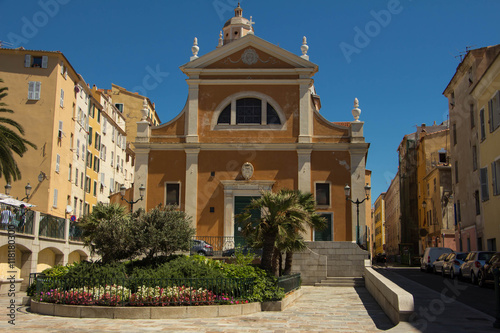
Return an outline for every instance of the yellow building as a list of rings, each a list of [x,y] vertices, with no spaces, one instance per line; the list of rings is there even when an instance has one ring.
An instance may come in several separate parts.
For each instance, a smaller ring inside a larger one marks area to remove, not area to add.
[[[419,245],[419,253],[422,254],[426,247],[448,247],[455,250],[455,242],[453,202],[451,174],[451,166],[449,162],[450,139],[447,122],[440,125],[426,126],[424,123],[420,128],[417,146],[417,171],[418,193]]]
[[[385,229],[385,192],[379,195],[374,204],[374,234],[375,234],[373,247],[373,251],[372,256],[380,253],[385,253],[385,246],[386,242],[385,237],[386,232]]]
[[[147,98],[135,92],[131,92],[115,84],[112,84],[112,88],[103,90],[106,94],[110,96],[115,106],[122,114],[126,120],[127,136],[127,142],[133,142],[137,134],[137,122],[141,121],[141,110],[143,107],[143,103],[146,98],[148,105],[148,111],[147,120],[152,126],[156,126],[161,123],[160,119],[155,109],[155,104],[153,103]]]
[[[84,188],[86,192],[85,201],[85,213],[89,214],[97,203],[97,197],[100,190],[99,185],[100,163],[101,165],[100,155],[102,131],[101,132],[102,112],[102,106],[94,91],[91,91],[88,120],[88,138],[86,156],[86,171]]]
[[[4,86],[9,88],[7,97],[3,100],[14,113],[8,116],[23,125],[26,133],[24,138],[36,144],[38,149],[30,149],[20,158],[15,158],[22,173],[22,179],[11,183],[11,195],[20,199],[26,197],[25,188],[29,184],[31,191],[30,196],[24,200],[35,205],[39,211],[64,218],[67,205],[71,205],[71,176],[70,171],[73,159],[72,142],[74,138],[75,120],[75,86],[80,80],[77,74],[65,56],[59,52],[37,51],[20,49],[0,49],[0,76],[4,81]],[[6,184],[5,179],[1,177],[0,184],[2,190]]]
[[[484,73],[478,81],[474,83],[471,94],[475,98],[478,111],[476,115],[475,120],[478,125],[477,130],[480,141],[478,152],[473,162],[479,170],[480,184],[480,188],[475,189],[475,210],[477,215],[482,215],[484,222],[484,239],[487,250],[494,251],[498,251],[497,243],[500,239],[500,226],[499,222],[500,210],[500,117],[500,44],[486,49],[485,60],[489,65]]]

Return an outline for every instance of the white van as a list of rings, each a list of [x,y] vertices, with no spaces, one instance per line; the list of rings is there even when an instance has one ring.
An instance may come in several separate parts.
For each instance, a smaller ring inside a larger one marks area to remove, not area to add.
[[[433,267],[433,263],[441,254],[446,253],[450,253],[455,252],[451,249],[446,247],[430,247],[426,248],[423,255],[421,259],[421,263],[420,270],[429,272],[432,271]]]

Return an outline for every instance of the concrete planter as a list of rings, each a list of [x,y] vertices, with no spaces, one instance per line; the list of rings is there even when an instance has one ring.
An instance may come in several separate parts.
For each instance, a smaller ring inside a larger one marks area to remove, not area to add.
[[[280,301],[265,302],[261,303],[261,311],[282,311],[284,310],[304,294],[302,289],[298,289],[293,291],[288,294]]]
[[[195,318],[209,318],[239,316],[254,313],[261,311],[261,303],[252,303],[229,305],[197,306],[148,307],[117,307],[95,306],[68,305],[39,302],[31,300],[31,311],[38,314],[66,317],[83,318],[131,319],[172,319]]]

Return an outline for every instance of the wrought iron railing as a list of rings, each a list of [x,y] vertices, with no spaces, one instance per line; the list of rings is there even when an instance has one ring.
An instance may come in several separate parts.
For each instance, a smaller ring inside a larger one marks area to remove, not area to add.
[[[1,208],[2,212],[5,208],[10,207],[13,211],[13,217],[10,223],[12,229],[12,225],[16,233],[30,234],[31,235],[33,234],[33,230],[34,212],[30,210],[25,211],[24,219],[20,209],[9,205],[1,204],[0,210]],[[0,229],[5,230],[9,230],[9,224],[1,224]]]
[[[301,276],[299,272],[295,274],[282,276],[278,278],[278,280],[277,284],[278,288],[283,288],[285,293],[287,293],[296,289],[300,288],[301,284]]]
[[[79,222],[74,221],[70,221],[69,234],[69,240],[74,241],[82,241],[82,230],[79,225]]]
[[[246,245],[246,241],[243,237],[223,236],[194,236],[191,240],[199,240],[203,241],[212,246],[213,250],[213,256],[223,256],[224,252],[233,249]],[[193,241],[191,244],[191,249],[190,253],[195,255],[198,251],[193,247]]]
[[[39,236],[43,236],[60,239],[64,239],[65,237],[64,233],[65,225],[65,219],[56,217],[49,215],[41,213],[40,216],[39,232]]]
[[[117,279],[103,280],[72,278],[49,278],[39,274],[36,278],[36,292],[33,298],[38,301],[53,303],[81,305],[135,306],[168,306],[193,305],[232,304],[239,302],[245,302],[253,293],[254,278],[245,279],[231,278],[201,279]]]

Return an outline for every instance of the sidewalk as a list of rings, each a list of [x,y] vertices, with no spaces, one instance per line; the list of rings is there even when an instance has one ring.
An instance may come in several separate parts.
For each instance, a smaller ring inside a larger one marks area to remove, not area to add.
[[[68,318],[44,316],[27,312],[27,307],[18,305],[14,327],[7,322],[9,297],[0,294],[0,331],[14,330],[21,332],[121,332],[125,331],[144,332],[166,331],[171,332],[344,332],[379,332],[384,331],[396,333],[411,332],[500,332],[492,328],[494,318],[452,299],[449,291],[444,299],[441,294],[420,285],[386,269],[379,269],[378,271],[414,295],[416,313],[411,323],[404,323],[394,326],[377,303],[365,288],[339,287],[319,287],[305,286],[303,296],[283,312],[262,312],[244,316],[223,318],[162,320],[135,320]],[[23,294],[17,294],[16,304],[20,304]]]

